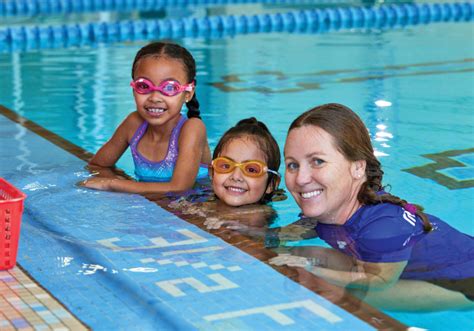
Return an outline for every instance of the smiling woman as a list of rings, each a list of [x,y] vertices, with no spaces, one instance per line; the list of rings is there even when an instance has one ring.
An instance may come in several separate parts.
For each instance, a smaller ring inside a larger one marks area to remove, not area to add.
[[[285,180],[289,190],[306,216],[322,218],[327,222],[333,224],[341,224],[360,207],[360,203],[357,199],[357,194],[365,179],[365,162],[359,161],[353,162],[348,160],[338,151],[330,134],[318,127],[302,126],[289,132],[285,149],[285,161],[286,167]],[[304,142],[311,141],[311,146]]]
[[[458,231],[438,218],[424,213],[422,208],[384,191],[382,184],[383,173],[380,163],[375,157],[368,132],[360,118],[351,109],[339,104],[325,104],[303,113],[291,124],[285,146],[286,182],[288,189],[301,209],[304,217],[315,221],[315,229],[321,239],[327,242],[335,250],[329,250],[319,247],[302,247],[294,250],[294,256],[283,254],[271,260],[272,264],[302,267],[334,284],[347,288],[356,295],[379,307],[396,310],[433,310],[457,308],[474,308],[474,266],[472,253],[474,249],[474,238]]]

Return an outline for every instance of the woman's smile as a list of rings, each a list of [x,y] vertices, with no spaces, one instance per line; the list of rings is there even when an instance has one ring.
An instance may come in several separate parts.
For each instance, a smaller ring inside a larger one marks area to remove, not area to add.
[[[301,192],[300,195],[303,199],[310,199],[314,197],[318,197],[323,191],[322,189],[317,189],[317,190],[305,192]]]

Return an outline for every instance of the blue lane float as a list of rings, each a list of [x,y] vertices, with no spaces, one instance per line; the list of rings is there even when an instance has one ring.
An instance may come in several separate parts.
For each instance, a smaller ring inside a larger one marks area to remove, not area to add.
[[[199,18],[166,19],[158,20],[140,20],[112,22],[92,22],[88,23],[42,26],[20,26],[0,28],[0,49],[25,49],[51,47],[62,47],[107,42],[169,38],[196,37],[219,37],[250,33],[287,32],[312,33],[319,33],[343,29],[383,29],[435,22],[447,22],[472,21],[474,17],[474,3],[470,2],[463,3],[403,4],[393,4],[374,7],[349,7],[303,10],[269,14],[214,16]]]
[[[197,5],[216,5],[231,4],[254,3],[276,4],[277,3],[295,3],[295,0],[5,0],[0,1],[0,16],[25,16],[57,14],[77,13],[103,11],[129,11],[134,10],[147,11],[158,10],[167,7],[183,7]],[[340,0],[298,0],[298,3],[306,4],[309,3],[340,3]]]

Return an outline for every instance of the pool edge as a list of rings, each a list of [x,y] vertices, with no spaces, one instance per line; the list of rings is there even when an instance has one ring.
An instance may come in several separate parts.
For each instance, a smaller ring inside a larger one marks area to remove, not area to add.
[[[399,321],[389,316],[375,308],[361,301],[345,291],[318,278],[305,270],[299,270],[289,267],[277,267],[270,265],[273,269],[304,287],[326,299],[371,326],[379,330],[405,330],[409,328]],[[212,231],[206,229],[203,218],[195,219],[180,213],[175,210],[159,204],[152,195],[144,196],[149,200],[156,203],[160,207],[187,222],[223,240],[231,245],[248,254],[268,265],[267,261],[269,257],[276,256],[274,252],[265,248],[263,243],[251,239],[243,235],[229,235],[230,230],[223,229]],[[0,114],[51,142],[57,146],[82,160],[87,162],[91,158],[93,154],[50,131],[32,121],[25,118],[0,104]],[[297,276],[302,276],[306,281],[300,281]],[[344,300],[341,303],[341,296]],[[340,295],[333,295],[336,293]]]

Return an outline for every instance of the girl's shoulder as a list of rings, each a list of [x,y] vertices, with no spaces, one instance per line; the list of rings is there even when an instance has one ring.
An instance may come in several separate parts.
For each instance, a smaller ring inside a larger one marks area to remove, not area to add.
[[[135,133],[138,129],[143,124],[145,120],[141,117],[137,111],[134,111],[127,116],[121,125],[126,133],[129,141],[131,140]]]
[[[182,128],[184,130],[206,130],[205,124],[204,123],[201,119],[194,117],[193,117],[185,120],[185,121]]]
[[[124,121],[130,125],[139,126],[144,122],[144,120],[138,112],[139,111],[133,111],[128,115]]]
[[[190,137],[197,137],[195,136],[201,137],[206,135],[206,128],[204,123],[201,119],[197,118],[189,118],[191,119],[186,119],[186,120],[183,125],[180,132],[180,140],[181,138]]]

